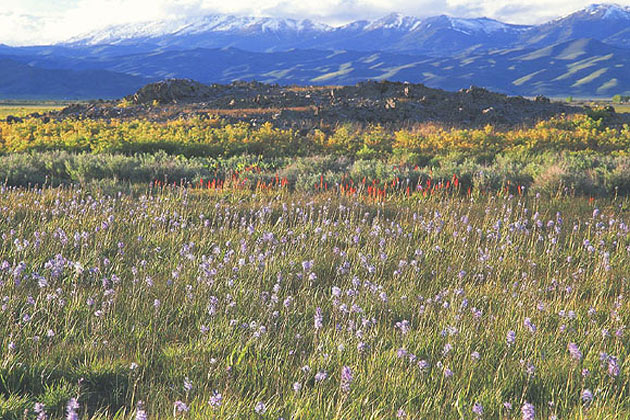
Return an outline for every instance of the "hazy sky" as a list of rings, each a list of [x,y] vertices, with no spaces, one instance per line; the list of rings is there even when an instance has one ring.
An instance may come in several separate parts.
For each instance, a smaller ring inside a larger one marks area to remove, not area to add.
[[[395,12],[421,17],[444,14],[462,17],[476,17],[485,16],[512,23],[538,23],[570,13],[593,2],[586,0],[439,0],[435,1],[425,0],[16,0],[0,0],[0,43],[12,45],[45,44],[67,39],[108,25],[213,13],[229,13],[238,15],[306,18],[336,25],[359,19],[373,19]],[[617,0],[617,4],[630,5],[630,0]]]

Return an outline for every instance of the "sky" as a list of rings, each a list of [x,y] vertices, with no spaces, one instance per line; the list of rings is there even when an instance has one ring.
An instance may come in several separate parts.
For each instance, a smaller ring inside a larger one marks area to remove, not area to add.
[[[306,18],[332,25],[338,25],[361,19],[375,19],[394,12],[420,17],[444,14],[460,17],[489,17],[510,23],[535,24],[566,15],[589,4],[594,0],[447,0],[223,0],[0,0],[0,44],[17,45],[49,44],[61,41],[111,25],[196,16],[201,14],[224,13],[245,16],[263,16],[297,18]],[[630,6],[630,0],[616,0],[617,4]]]

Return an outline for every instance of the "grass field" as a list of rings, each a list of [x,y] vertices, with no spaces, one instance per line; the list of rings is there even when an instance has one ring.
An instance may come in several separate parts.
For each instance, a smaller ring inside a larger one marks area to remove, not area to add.
[[[630,113],[630,104],[614,104],[615,111],[619,113]]]
[[[611,100],[595,99],[575,99],[568,103],[570,104],[580,106],[598,107],[605,106],[613,106],[613,107],[617,113],[630,113],[630,103],[615,103]],[[561,102],[567,102],[561,98],[555,98],[556,101]]]
[[[0,311],[0,417],[4,419],[66,418],[167,419],[358,419],[479,418],[526,419],[569,418],[614,419],[630,417],[630,397],[627,328],[630,317],[627,268],[630,261],[629,201],[625,200],[476,194],[472,195],[397,196],[385,199],[328,193],[291,193],[281,188],[266,191],[136,187],[107,195],[97,190],[71,188],[35,190],[3,188],[0,193]]]
[[[630,347],[628,343],[630,238],[630,127],[606,127],[610,114],[598,111],[590,115],[554,119],[524,129],[446,129],[430,124],[391,132],[382,127],[342,125],[330,133],[297,131],[193,118],[168,122],[83,120],[0,122],[0,418],[4,420],[83,419],[143,420],[147,419],[613,419],[630,418]],[[13,115],[42,111],[62,104],[8,103],[3,110]]]
[[[54,110],[59,110],[70,104],[66,102],[52,101],[4,101],[0,100],[0,119],[3,119],[10,115],[17,117],[22,117],[36,112],[41,113]]]

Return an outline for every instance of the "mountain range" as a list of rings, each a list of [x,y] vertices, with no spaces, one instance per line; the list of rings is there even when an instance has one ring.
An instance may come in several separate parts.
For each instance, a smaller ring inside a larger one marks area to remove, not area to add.
[[[0,46],[0,97],[88,98],[124,96],[146,83],[166,78],[190,78],[206,83],[251,80],[285,84],[353,84],[366,79],[407,81],[450,90],[476,85],[509,94],[532,96],[540,94],[551,96],[602,97],[630,93],[630,7],[611,4],[589,6],[564,17],[539,25],[513,25],[486,18],[467,19],[444,16],[421,18],[392,14],[373,21],[358,21],[335,27],[307,20],[211,15],[185,19],[114,26],[73,38],[55,45],[23,47]]]

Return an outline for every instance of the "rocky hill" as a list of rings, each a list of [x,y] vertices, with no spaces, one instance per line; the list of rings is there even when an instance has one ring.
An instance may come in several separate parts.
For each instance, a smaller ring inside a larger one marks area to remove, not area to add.
[[[488,124],[505,127],[528,125],[556,115],[582,112],[581,108],[572,107],[540,97],[532,100],[495,93],[482,88],[474,87],[453,92],[429,88],[424,85],[392,82],[362,82],[352,86],[284,86],[251,82],[207,85],[189,80],[171,79],[148,85],[121,100],[96,102],[85,105],[74,105],[59,112],[48,114],[46,118],[68,118],[121,119],[142,118],[159,121],[182,118],[220,116],[229,121],[245,121],[256,124],[272,121],[277,127],[304,129],[320,128],[325,129],[347,122],[362,124],[390,124],[399,126],[422,122],[436,122],[447,126],[478,127]]]

